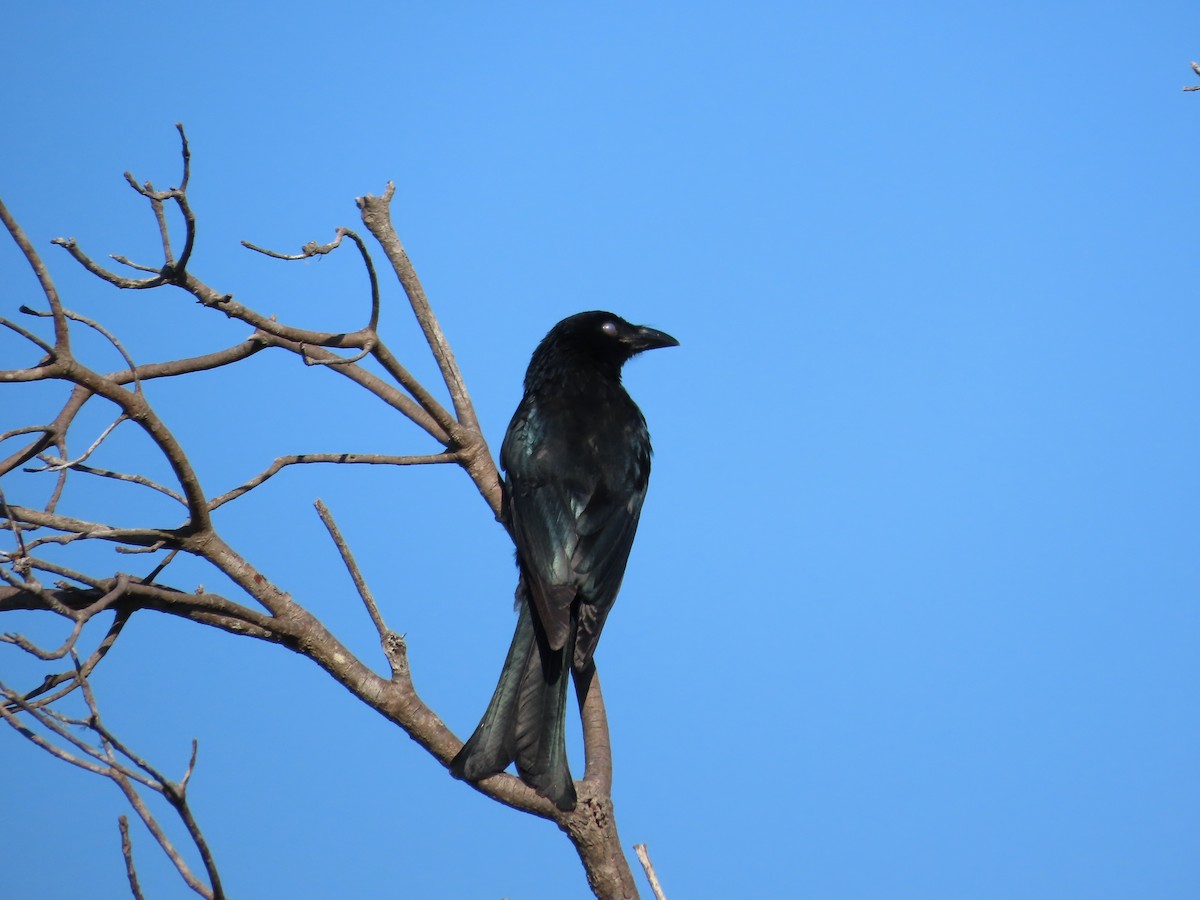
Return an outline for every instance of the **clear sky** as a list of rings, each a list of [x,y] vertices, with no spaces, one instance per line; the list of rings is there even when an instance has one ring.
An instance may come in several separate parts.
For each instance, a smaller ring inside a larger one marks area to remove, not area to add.
[[[166,185],[178,181],[177,120],[192,137],[197,275],[289,323],[354,329],[365,317],[364,278],[352,254],[291,266],[248,254],[239,239],[288,250],[358,223],[353,197],[397,183],[393,215],[460,360],[493,449],[499,446],[531,349],[554,321],[582,309],[605,308],[675,334],[683,346],[632,362],[625,377],[655,436],[655,472],[624,589],[598,650],[617,758],[614,796],[624,843],[647,842],[671,898],[1192,898],[1200,896],[1200,595],[1198,503],[1200,96],[1180,92],[1200,51],[1197,4],[866,2],[850,4],[241,4],[15,4],[5,12],[0,194],[47,257],[69,306],[106,321],[140,362],[218,349],[248,332],[173,293],[123,294],[82,275],[50,238],[74,235],[88,251],[153,259],[154,225],[120,173]],[[192,799],[233,897],[586,897],[579,861],[556,828],[480,798],[312,665],[281,649],[146,615],[136,619],[94,681],[111,726],[169,772],[182,773],[192,736],[201,741]],[[369,623],[310,505],[321,496],[339,519],[393,629],[407,633],[417,689],[453,729],[466,736],[486,704],[511,634],[512,549],[461,471],[345,468],[287,472],[217,517],[223,534],[368,659],[383,667]],[[210,495],[242,482],[280,454],[313,451],[407,453],[433,450],[417,429],[328,373],[267,352],[236,371],[154,386],[150,396],[193,454]],[[0,896],[51,899],[126,895],[115,822],[125,803],[115,789],[0,732]],[[141,491],[76,481],[78,511],[174,525]],[[397,287],[386,286],[383,331],[416,372],[433,374]],[[0,390],[0,430],[47,418],[65,389]],[[7,238],[0,242],[1,316],[42,298]],[[133,836],[149,896],[185,896],[141,829]],[[32,686],[41,676],[0,645],[0,679]],[[144,447],[124,428],[97,460],[116,466]],[[142,571],[142,563],[97,550],[96,569]],[[23,344],[3,337],[3,366],[33,361]],[[39,481],[4,485],[18,502],[37,503]],[[175,578],[222,590],[209,573],[180,567]],[[98,344],[90,360],[101,370],[121,364]],[[108,423],[99,407],[75,442]],[[62,628],[21,622],[50,643]]]

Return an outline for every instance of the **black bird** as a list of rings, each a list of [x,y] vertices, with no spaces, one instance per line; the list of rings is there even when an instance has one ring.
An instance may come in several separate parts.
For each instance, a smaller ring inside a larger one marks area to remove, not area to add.
[[[621,368],[629,358],[645,350],[679,345],[677,339],[657,330],[633,325],[610,312],[592,311],[571,316],[555,325],[534,351],[525,379],[525,392],[506,433],[499,458],[505,471],[504,516],[515,542],[520,575],[516,593],[520,617],[495,693],[477,729],[450,765],[453,775],[473,782],[501,772],[513,761],[522,780],[563,810],[573,809],[577,799],[564,748],[567,672],[574,671],[578,692],[590,683],[593,653],[622,581],[648,483],[652,450],[644,417],[621,383]]]

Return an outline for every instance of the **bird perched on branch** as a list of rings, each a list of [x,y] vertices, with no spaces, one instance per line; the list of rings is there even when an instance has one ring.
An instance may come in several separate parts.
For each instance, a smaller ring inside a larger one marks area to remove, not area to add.
[[[646,350],[679,345],[675,338],[650,328],[633,325],[610,312],[594,311],[573,315],[554,326],[533,353],[525,379],[525,392],[504,437],[500,460],[505,473],[504,516],[515,543],[520,576],[516,592],[519,614],[516,629],[495,693],[477,729],[450,765],[454,776],[474,782],[501,772],[513,761],[522,780],[563,810],[575,808],[576,794],[566,758],[565,709],[568,672],[573,672],[581,698],[591,680],[593,655],[605,621],[620,588],[648,484],[652,451],[644,416],[621,384],[621,367],[631,357]]]

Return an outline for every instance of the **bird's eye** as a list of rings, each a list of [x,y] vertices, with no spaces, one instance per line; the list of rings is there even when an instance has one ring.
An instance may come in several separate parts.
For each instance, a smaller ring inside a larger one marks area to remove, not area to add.
[[[617,325],[611,321],[607,321],[602,324],[601,329],[605,334],[611,337],[617,336],[618,330]]]

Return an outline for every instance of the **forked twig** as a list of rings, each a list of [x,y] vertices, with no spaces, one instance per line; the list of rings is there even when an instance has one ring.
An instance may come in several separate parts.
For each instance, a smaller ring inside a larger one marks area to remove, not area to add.
[[[0,642],[11,643],[43,661],[49,661],[62,658],[73,651],[85,625],[94,616],[106,609],[123,596],[128,589],[129,580],[127,575],[122,574],[118,576],[116,586],[89,606],[77,612],[68,610],[68,614],[75,622],[72,631],[61,647],[53,651],[45,651],[21,635],[10,633],[0,634]]]

